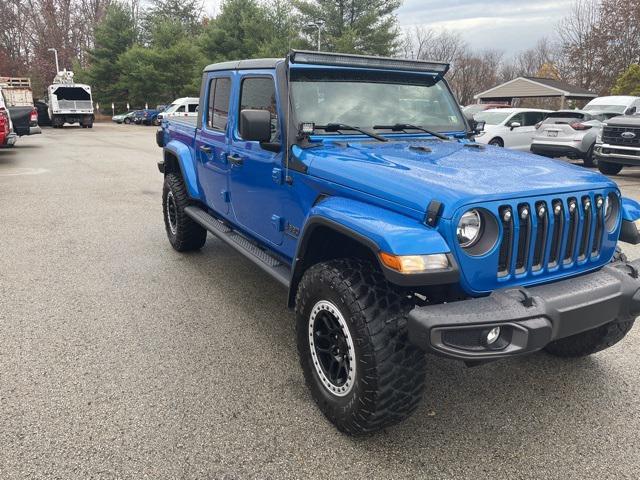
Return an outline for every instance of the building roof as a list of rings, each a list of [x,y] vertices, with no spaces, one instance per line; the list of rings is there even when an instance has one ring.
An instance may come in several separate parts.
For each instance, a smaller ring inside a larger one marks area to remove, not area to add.
[[[580,87],[576,87],[555,79],[534,77],[518,77],[514,79],[475,95],[474,98],[484,100],[521,98],[528,97],[564,97],[568,99],[573,99],[596,98],[597,94]]]

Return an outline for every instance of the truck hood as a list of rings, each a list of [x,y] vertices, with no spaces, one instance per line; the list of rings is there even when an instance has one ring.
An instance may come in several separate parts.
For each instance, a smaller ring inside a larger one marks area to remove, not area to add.
[[[636,127],[636,128],[640,127],[640,115],[628,115],[624,116],[619,116],[608,119],[605,123],[610,126],[632,127]]]
[[[450,218],[459,207],[473,203],[615,187],[615,183],[603,175],[569,163],[497,147],[451,141],[427,140],[414,140],[392,141],[385,143],[364,141],[326,142],[321,146],[294,151],[302,162],[306,164],[310,175],[424,213],[431,199],[444,203],[443,217]]]

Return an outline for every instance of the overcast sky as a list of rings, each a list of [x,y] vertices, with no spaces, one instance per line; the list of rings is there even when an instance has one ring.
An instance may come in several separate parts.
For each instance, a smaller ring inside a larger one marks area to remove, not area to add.
[[[414,25],[421,25],[437,28],[444,28],[460,32],[467,42],[479,49],[495,49],[504,51],[507,56],[524,49],[531,48],[542,36],[552,36],[560,19],[568,13],[573,0],[486,0],[482,1],[472,0],[405,0],[397,13],[402,28]],[[205,0],[205,9],[210,16],[218,13],[220,0]]]
[[[404,0],[402,7],[398,11],[398,17],[401,26],[421,25],[458,31],[468,43],[479,49],[487,48],[501,50],[508,55],[533,46],[540,37],[553,35],[560,19],[568,13],[573,0],[537,0],[533,1],[511,0],[487,0],[483,1],[461,0]]]

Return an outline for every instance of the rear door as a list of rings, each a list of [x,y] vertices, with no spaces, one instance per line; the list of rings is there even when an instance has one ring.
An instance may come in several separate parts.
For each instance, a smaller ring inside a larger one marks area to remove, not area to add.
[[[536,125],[544,120],[547,114],[545,112],[530,111],[524,112],[523,117],[524,121],[520,130],[519,142],[516,148],[519,150],[529,151],[530,149],[533,138],[537,131],[536,129]]]
[[[249,232],[276,245],[282,244],[283,238],[282,211],[285,189],[281,180],[282,152],[274,152],[263,149],[259,142],[243,140],[240,136],[238,126],[240,111],[244,109],[257,109],[270,111],[272,120],[272,135],[271,142],[278,144],[281,140],[280,110],[277,100],[274,72],[257,71],[242,71],[238,82],[239,90],[239,102],[234,107],[236,113],[233,127],[229,161],[230,166],[229,179],[232,209],[236,222]]]
[[[229,166],[227,159],[229,145],[227,133],[230,101],[232,89],[232,72],[221,72],[211,76],[207,79],[208,84],[203,104],[208,106],[204,110],[202,118],[202,127],[198,132],[196,139],[196,155],[198,159],[197,165],[202,191],[207,205],[216,212],[225,216],[229,210],[228,176]]]

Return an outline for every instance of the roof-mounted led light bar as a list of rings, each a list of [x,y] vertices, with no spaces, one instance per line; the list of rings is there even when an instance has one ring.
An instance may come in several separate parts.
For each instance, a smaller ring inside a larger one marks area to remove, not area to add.
[[[395,58],[357,55],[351,54],[331,53],[310,51],[292,50],[288,56],[290,64],[305,64],[337,66],[374,69],[397,70],[431,73],[443,77],[449,69],[449,64],[440,62],[436,62]]]

